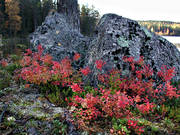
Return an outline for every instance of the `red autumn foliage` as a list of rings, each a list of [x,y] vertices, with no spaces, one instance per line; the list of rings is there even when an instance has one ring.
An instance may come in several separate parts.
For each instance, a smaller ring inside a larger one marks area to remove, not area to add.
[[[96,63],[96,68],[100,70],[102,70],[102,67],[107,63],[101,60],[96,60],[95,65]]]
[[[73,92],[81,93],[83,91],[79,85],[80,84],[75,83],[74,82],[71,86]]]
[[[85,76],[87,76],[91,71],[89,67],[84,68],[82,69],[83,68],[80,69],[81,73]]]
[[[97,121],[104,119],[113,119],[111,118],[121,119],[125,118],[128,120],[127,124],[130,130],[134,130],[138,134],[144,133],[143,127],[138,126],[137,121],[133,120],[135,117],[131,110],[137,109],[142,115],[146,115],[154,111],[155,104],[162,104],[166,99],[179,98],[179,91],[171,85],[170,81],[174,74],[174,68],[167,69],[167,67],[163,66],[161,71],[158,72],[159,77],[163,80],[156,86],[153,77],[154,73],[152,69],[147,65],[145,65],[142,57],[136,62],[133,57],[124,57],[123,60],[129,64],[131,68],[131,72],[128,77],[121,74],[121,70],[114,69],[105,74],[99,74],[98,78],[101,83],[98,88],[93,88],[89,91],[84,88],[85,86],[78,77],[87,76],[91,71],[89,67],[84,68],[77,72],[72,68],[71,63],[72,63],[71,59],[67,57],[59,62],[53,61],[51,56],[46,54],[43,55],[43,50],[42,46],[38,46],[38,52],[33,53],[29,50],[25,53],[21,63],[22,68],[20,72],[20,77],[28,83],[38,84],[37,85],[50,83],[50,84],[58,86],[65,86],[71,88],[73,93],[71,98],[70,105],[75,107],[74,112],[77,122],[82,128],[86,126],[90,126]],[[97,60],[95,63],[98,70],[102,70],[102,67],[107,63],[101,60]],[[77,61],[80,57],[80,54],[75,54],[73,60]],[[76,75],[81,72],[83,74]],[[161,102],[159,102],[159,98],[161,98]],[[66,97],[66,101],[68,100]]]
[[[158,74],[162,79],[162,80],[166,82],[171,80],[175,73],[175,68],[174,67],[169,69],[168,69],[166,65],[164,65],[161,67],[161,71],[158,72]]]
[[[73,58],[74,61],[78,61],[80,58],[81,57],[79,53],[75,53],[75,54]]]
[[[129,120],[128,121],[128,128],[131,129],[135,130],[135,132],[139,135],[141,135],[144,131],[142,126],[138,126],[138,122],[137,121]]]

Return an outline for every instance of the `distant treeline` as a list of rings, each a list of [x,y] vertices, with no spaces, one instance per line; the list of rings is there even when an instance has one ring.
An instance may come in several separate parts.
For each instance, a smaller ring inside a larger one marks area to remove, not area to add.
[[[144,26],[145,27],[151,31],[151,32],[155,32],[157,34],[161,35],[176,36],[180,36],[180,23],[167,21],[138,21],[140,25]]]

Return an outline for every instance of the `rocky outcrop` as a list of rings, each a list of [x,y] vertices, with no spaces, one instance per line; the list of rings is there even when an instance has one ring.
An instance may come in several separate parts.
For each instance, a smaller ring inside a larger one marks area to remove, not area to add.
[[[134,57],[137,61],[141,55],[143,56],[146,64],[148,64],[152,67],[155,72],[161,69],[162,65],[166,65],[169,67],[175,67],[177,73],[174,79],[179,81],[180,77],[180,53],[176,47],[165,39],[155,34],[150,32],[145,28],[141,27],[137,22],[114,14],[106,14],[100,20],[96,30],[97,35],[96,36],[97,38],[92,41],[87,55],[87,66],[90,66],[93,70],[94,78],[95,80],[98,71],[94,67],[95,65],[93,64],[96,59],[102,59],[107,63],[104,67],[104,72],[114,67],[119,69],[123,69],[123,72],[129,73],[128,68],[126,64],[122,60],[123,56]]]
[[[124,73],[129,73],[128,68],[126,64],[121,60],[125,56],[131,56],[138,60],[140,56],[143,56],[146,64],[149,64],[155,71],[159,71],[162,65],[166,65],[170,67],[175,67],[177,72],[175,80],[180,80],[180,53],[176,47],[165,39],[148,31],[148,30],[142,27],[135,21],[113,14],[107,14],[102,17],[98,24],[95,32],[95,36],[92,38],[85,37],[79,32],[78,28],[74,27],[71,22],[69,22],[65,14],[61,13],[52,12],[46,18],[44,22],[30,37],[31,42],[34,48],[39,44],[42,44],[46,52],[52,55],[58,61],[67,56],[72,57],[77,52],[81,54],[82,58],[79,64],[75,66],[76,68],[80,67],[87,66],[91,67],[92,71],[90,76],[85,80],[93,81],[97,84],[96,77],[99,71],[97,71],[94,64],[95,60],[100,59],[104,60],[107,64],[103,68],[102,72],[106,72],[113,67],[122,68]]]

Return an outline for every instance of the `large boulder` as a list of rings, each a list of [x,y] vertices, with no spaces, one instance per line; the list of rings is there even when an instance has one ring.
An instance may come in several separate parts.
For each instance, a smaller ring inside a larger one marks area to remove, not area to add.
[[[106,62],[102,72],[107,71],[114,67],[123,70],[124,74],[128,74],[128,65],[122,61],[124,56],[133,57],[137,60],[142,56],[144,57],[145,63],[151,66],[155,72],[159,71],[164,64],[168,67],[175,67],[177,73],[175,79],[176,81],[180,79],[180,53],[176,47],[176,46],[169,42],[165,39],[155,34],[150,32],[145,28],[139,25],[138,22],[119,16],[115,14],[106,14],[100,20],[96,30],[97,38],[92,41],[89,48],[87,56],[87,60],[86,65],[91,67],[93,70],[90,78],[94,78],[91,80],[95,80],[99,71],[95,67],[94,63],[96,59],[101,59]]]
[[[39,44],[41,44],[45,50],[45,53],[51,54],[54,58],[54,59],[58,61],[61,60],[66,57],[66,56],[71,57],[76,53],[79,52],[81,55],[83,59],[87,49],[87,43],[89,39],[80,34],[79,30],[77,29],[68,22],[68,18],[65,15],[57,13],[58,12],[51,12],[46,18],[42,25],[38,27],[35,31],[35,32],[30,35],[30,41],[32,44],[32,48],[35,49],[36,49]]]
[[[95,67],[94,60],[101,59],[107,62],[102,71],[103,73],[114,67],[121,68],[125,74],[129,72],[126,64],[121,60],[125,56],[131,56],[138,60],[140,56],[143,56],[146,64],[149,64],[156,72],[161,69],[162,65],[166,65],[169,67],[175,67],[177,72],[174,78],[176,81],[180,79],[180,53],[176,47],[165,39],[155,34],[150,32],[145,28],[139,25],[138,22],[113,14],[107,14],[102,17],[98,25],[93,38],[83,36],[79,31],[79,27],[76,25],[72,25],[72,22],[68,20],[69,18],[63,13],[51,12],[46,18],[42,25],[36,29],[34,33],[31,34],[30,39],[34,49],[40,43],[45,49],[45,51],[53,56],[55,60],[60,60],[67,56],[72,57],[77,52],[81,54],[82,58],[80,64],[76,67],[84,67],[89,66],[92,70],[91,75],[84,79],[97,83],[96,79],[99,72]]]

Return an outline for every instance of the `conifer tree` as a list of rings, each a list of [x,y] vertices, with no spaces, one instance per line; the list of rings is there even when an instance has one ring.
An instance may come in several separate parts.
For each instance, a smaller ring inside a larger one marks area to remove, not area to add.
[[[17,0],[5,0],[5,11],[8,16],[8,19],[6,23],[8,27],[9,32],[9,36],[10,34],[12,37],[13,33],[15,36],[16,34],[20,29],[21,31],[21,17],[19,16],[20,10],[19,5],[19,1]]]
[[[83,5],[81,8],[80,21],[80,23],[81,33],[88,36],[92,36],[97,22],[99,19],[100,15],[98,11],[96,10],[95,9],[93,6],[90,8],[87,6]]]

